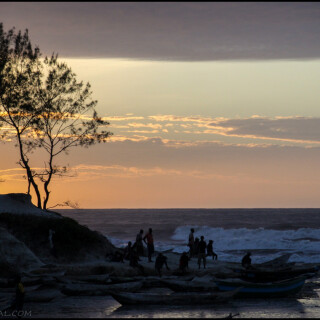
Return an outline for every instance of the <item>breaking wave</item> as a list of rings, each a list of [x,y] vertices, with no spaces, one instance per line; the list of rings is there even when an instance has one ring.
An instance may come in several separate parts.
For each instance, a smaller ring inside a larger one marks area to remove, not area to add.
[[[214,228],[206,226],[187,225],[177,227],[172,235],[168,235],[168,241],[155,241],[155,249],[159,251],[164,251],[171,250],[174,252],[181,253],[188,250],[187,243],[188,236],[191,228],[195,229],[195,237],[204,236],[206,241],[212,239],[214,242],[214,251],[218,254],[219,259],[232,262],[239,262],[247,250],[252,251],[252,263],[261,263],[275,258],[285,253],[291,253],[292,255],[289,261],[309,263],[316,263],[320,262],[320,229],[302,228],[295,230],[273,230],[261,228],[254,229],[240,228],[234,229]],[[126,240],[114,238],[109,238],[114,245],[122,247],[128,244]]]

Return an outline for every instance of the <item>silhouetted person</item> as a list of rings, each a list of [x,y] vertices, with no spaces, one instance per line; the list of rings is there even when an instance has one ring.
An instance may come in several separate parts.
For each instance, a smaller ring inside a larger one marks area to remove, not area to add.
[[[217,260],[218,258],[217,254],[213,251],[213,240],[209,240],[209,242],[207,246],[207,256],[212,256],[214,261],[214,259]]]
[[[196,237],[194,243],[193,249],[193,253],[196,257],[197,256],[199,252],[199,247],[198,249],[199,243],[199,239],[200,238]]]
[[[133,251],[129,261],[129,265],[132,267],[136,267],[138,264],[138,255],[136,251]]]
[[[15,281],[16,285],[15,290],[15,297],[13,302],[9,309],[11,309],[18,312],[19,314],[19,311],[22,311],[24,302],[25,290],[23,285],[21,281],[21,276],[19,275],[17,275]]]
[[[136,239],[136,243],[135,243],[137,250],[137,252],[139,256],[143,256],[144,255],[143,240],[143,231],[142,228],[138,234],[137,233]]]
[[[110,261],[113,262],[122,262],[123,264],[124,260],[123,262],[124,257],[123,253],[119,252],[120,251],[115,251],[113,254],[109,255]]]
[[[124,249],[124,259],[126,260],[130,260],[131,255],[133,250],[132,242],[130,241],[129,241],[127,246]]]
[[[242,262],[241,263],[244,268],[248,269],[252,267],[251,264],[251,260],[250,255],[251,257],[251,252],[247,252],[247,254],[242,258]]]
[[[135,251],[137,250],[132,250],[132,255],[131,253],[129,265],[132,267],[137,268],[143,273],[141,274],[144,274],[144,270],[143,266],[138,263],[139,256],[137,252]]]
[[[188,264],[190,259],[187,254],[187,252],[183,252],[180,258],[179,265],[179,269],[183,271],[184,273],[188,268]]]
[[[170,270],[167,264],[167,257],[165,256],[161,253],[159,253],[156,259],[155,264],[155,268],[157,271],[160,277],[162,276],[161,272],[163,265],[165,265],[168,271],[169,270]]]
[[[201,260],[203,260],[203,264],[205,269],[206,267],[206,249],[207,245],[205,241],[204,240],[204,236],[201,236],[201,239],[198,246],[198,262],[199,270],[201,265]]]
[[[50,250],[50,253],[56,258],[57,258],[57,254],[56,249],[54,242],[55,235],[55,231],[51,229],[49,229],[49,234],[48,238]]]
[[[190,248],[189,253],[190,258],[192,258],[194,254],[194,229],[192,228],[191,227],[189,236],[188,241],[188,247]]]
[[[148,262],[153,262],[151,258],[152,258],[152,254],[154,253],[154,243],[152,231],[152,228],[149,228],[149,232],[143,237],[143,241],[147,244],[148,254]]]

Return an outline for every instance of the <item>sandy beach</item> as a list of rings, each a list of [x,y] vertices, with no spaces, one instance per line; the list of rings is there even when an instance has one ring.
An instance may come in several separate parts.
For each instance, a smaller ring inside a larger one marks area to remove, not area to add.
[[[302,291],[294,298],[270,299],[232,299],[228,303],[205,306],[190,305],[186,306],[122,306],[107,294],[100,294],[97,288],[107,287],[111,283],[110,279],[117,279],[123,281],[145,280],[152,285],[148,288],[137,290],[144,292],[158,292],[165,289],[152,286],[160,277],[155,274],[154,263],[149,263],[146,257],[142,257],[140,262],[148,276],[142,277],[137,270],[129,266],[129,262],[106,262],[98,261],[82,264],[68,264],[41,268],[24,275],[23,280],[26,286],[26,300],[24,310],[31,312],[33,317],[77,317],[81,318],[90,317],[101,317],[120,318],[124,317],[159,318],[165,317],[222,318],[230,314],[240,318],[313,318],[319,316],[318,303],[320,288],[320,279],[316,277],[307,280]],[[184,279],[196,277],[201,278],[221,274],[230,274],[232,269],[240,266],[240,264],[208,259],[207,268],[198,270],[197,259],[193,258],[190,262],[189,272],[179,279]],[[173,275],[178,265],[179,255],[174,253],[167,252],[169,270],[163,270],[162,279],[180,278]],[[2,308],[8,301],[8,297],[14,293],[13,288],[2,288],[0,298]],[[41,300],[38,296],[38,301],[31,301],[27,298],[38,291],[44,297],[51,293],[50,301]],[[63,294],[63,289],[69,286],[74,288],[78,286],[85,290],[81,293],[69,294]],[[1,279],[2,287],[4,286],[5,279]]]
[[[238,279],[241,275],[241,259],[237,258],[244,250],[234,250],[234,261],[227,261],[221,257],[223,251],[217,251],[219,256],[218,260],[207,257],[206,268],[198,268],[197,257],[193,257],[189,262],[189,266],[184,274],[178,269],[181,252],[175,252],[176,240],[168,243],[169,249],[159,250],[156,242],[156,251],[152,258],[153,262],[149,262],[145,251],[139,262],[140,267],[131,267],[128,260],[121,262],[111,261],[116,251],[122,252],[123,247],[115,246],[102,233],[81,224],[71,218],[57,214],[45,215],[33,214],[31,208],[29,200],[17,195],[14,199],[23,199],[29,205],[31,212],[21,214],[21,207],[10,204],[6,210],[10,209],[10,213],[0,213],[0,230],[1,248],[0,307],[3,316],[8,317],[13,314],[3,312],[11,303],[15,294],[15,274],[20,273],[25,290],[25,295],[23,311],[25,317],[66,318],[70,317],[83,318],[87,317],[118,318],[134,317],[147,318],[206,318],[223,318],[229,316],[243,318],[313,318],[319,315],[319,305],[320,280],[317,272],[319,263],[294,261],[297,253],[273,249],[271,258],[266,258],[267,248],[253,251],[252,264],[254,268],[260,268],[267,262],[259,262],[257,258],[259,251],[275,269],[290,270],[313,270],[298,293],[291,297],[265,299],[257,298],[245,299],[236,295],[224,302],[203,305],[191,303],[184,305],[145,305],[135,306],[122,305],[111,296],[115,292],[172,294],[174,289],[169,284],[175,281],[183,282],[188,289],[195,284],[203,291],[217,292],[217,279]],[[163,267],[161,278],[155,268],[155,261],[159,251],[166,256],[169,270]],[[170,239],[166,224],[162,225],[163,216],[155,228],[155,235]],[[53,229],[57,232],[54,241],[57,255],[53,255],[48,240],[48,233]],[[128,228],[120,222],[109,227],[115,233],[119,230],[132,232],[136,229]],[[137,223],[142,223],[146,215],[135,214],[130,218]],[[90,221],[97,223],[97,215],[90,213],[86,224],[90,226]],[[196,233],[214,230],[205,226],[196,228]],[[259,236],[259,229],[253,229],[249,236],[255,233]],[[153,211],[147,216],[154,221]],[[210,223],[208,216],[204,216],[205,223]],[[245,234],[243,229],[239,229],[241,237]],[[219,238],[216,233],[214,238],[218,243]],[[261,238],[261,244],[269,245]],[[308,240],[297,240],[303,243]],[[293,245],[297,242],[293,237]],[[235,228],[234,235],[239,231]],[[189,230],[185,226],[182,230]]]

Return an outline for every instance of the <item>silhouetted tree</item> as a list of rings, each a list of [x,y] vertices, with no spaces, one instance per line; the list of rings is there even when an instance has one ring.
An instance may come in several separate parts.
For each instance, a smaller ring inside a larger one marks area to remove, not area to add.
[[[8,33],[4,32],[2,23],[0,23],[0,96],[3,86],[1,85],[2,83],[2,78],[3,72],[2,72],[7,61],[10,50],[10,44],[12,40],[13,30],[9,30],[9,32]],[[5,180],[0,177],[0,182],[4,182]],[[3,125],[0,121],[0,129]]]
[[[102,120],[97,114],[95,107],[98,101],[90,99],[92,94],[89,83],[85,84],[77,81],[75,73],[63,62],[59,62],[57,56],[52,55],[51,58],[46,58],[43,63],[46,76],[38,89],[41,103],[41,116],[40,120],[34,127],[34,131],[37,135],[36,144],[47,152],[48,159],[46,163],[46,168],[37,175],[44,184],[45,196],[43,204],[44,209],[46,209],[50,193],[48,187],[52,179],[53,175],[63,175],[67,172],[67,168],[63,166],[54,165],[55,158],[62,153],[67,153],[70,148],[81,146],[87,147],[96,143],[105,142],[111,133],[103,129],[110,123]]]
[[[97,101],[91,99],[90,83],[77,82],[76,76],[66,64],[58,61],[57,55],[53,55],[49,58],[41,59],[39,49],[32,50],[27,29],[23,35],[11,33],[9,41],[7,58],[2,71],[2,76],[0,104],[0,121],[8,127],[2,136],[8,135],[13,130],[20,152],[20,159],[19,164],[26,170],[28,182],[28,194],[32,185],[37,197],[38,207],[46,209],[50,195],[49,186],[54,175],[62,176],[67,174],[67,166],[58,166],[55,162],[58,155],[68,152],[72,147],[81,146],[87,147],[96,143],[105,142],[112,133],[104,129],[110,124],[99,117],[95,109]],[[39,149],[45,151],[46,157],[44,161],[45,165],[44,169],[32,169],[30,165],[30,155]],[[38,182],[43,183],[44,191],[43,203],[42,204]],[[10,42],[11,40],[13,48],[10,52]],[[9,34],[2,33],[6,39]]]
[[[36,88],[39,75],[39,70],[40,64],[38,48],[32,49],[27,30],[22,35],[20,31],[16,34],[13,28],[5,34],[1,23],[0,32],[1,43],[0,84],[0,122],[2,126],[2,139],[9,135],[11,137],[13,134],[16,140],[16,145],[19,149],[20,159],[19,163],[26,171],[28,182],[28,194],[30,191],[30,185],[32,185],[36,194],[37,198],[38,207],[41,207],[41,201],[40,192],[37,184],[34,179],[34,173],[29,164],[29,155],[32,151],[32,147],[28,141],[29,136],[32,131],[34,126],[39,122],[39,115],[41,111],[35,101],[37,97],[37,93]]]
[[[2,23],[0,23],[0,84],[3,82],[2,81],[2,72],[6,63],[8,59],[9,54],[12,50],[11,46],[13,37],[13,34],[14,30],[12,29],[7,32],[4,32]],[[2,87],[1,85],[0,85],[0,91]]]

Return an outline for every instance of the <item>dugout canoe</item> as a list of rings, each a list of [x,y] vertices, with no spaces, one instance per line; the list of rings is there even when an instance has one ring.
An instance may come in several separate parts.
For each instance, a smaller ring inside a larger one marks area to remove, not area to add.
[[[270,282],[290,279],[304,275],[308,274],[309,278],[310,277],[318,273],[319,269],[318,265],[314,266],[308,267],[297,267],[285,268],[277,270],[257,269],[234,269],[234,271],[240,274],[242,279],[247,281],[254,282]]]
[[[173,280],[162,280],[161,283],[168,288],[176,292],[202,292],[206,291],[208,292],[213,291],[217,291],[218,288],[215,282],[207,281],[208,282],[193,281]]]
[[[111,296],[118,302],[123,305],[191,305],[223,303],[227,302],[234,297],[234,296],[239,290],[239,288],[231,291],[225,292],[210,292],[202,293],[198,292],[170,293],[167,294],[150,292],[146,293],[139,293],[117,292],[111,293]]]
[[[293,253],[288,253],[281,255],[281,256],[266,262],[262,263],[259,264],[260,267],[269,267],[267,268],[273,267],[278,268],[285,265],[288,265],[288,261],[292,254]]]
[[[71,296],[99,296],[108,295],[112,292],[133,292],[137,290],[141,289],[144,283],[143,281],[137,281],[135,282],[124,283],[116,284],[110,284],[106,285],[98,284],[69,284],[62,287],[61,292],[66,295]]]
[[[217,280],[215,281],[220,291],[226,292],[235,290],[236,288],[240,288],[236,296],[242,298],[274,298],[292,296],[298,293],[302,288],[308,276],[301,276],[294,278],[280,281],[265,283],[255,283],[244,281],[240,279],[229,279]]]
[[[35,302],[39,303],[43,302],[43,303],[52,301],[54,299],[64,297],[62,293],[58,290],[54,289],[51,289],[47,290],[37,290],[29,292],[26,292],[24,300],[24,302]]]

